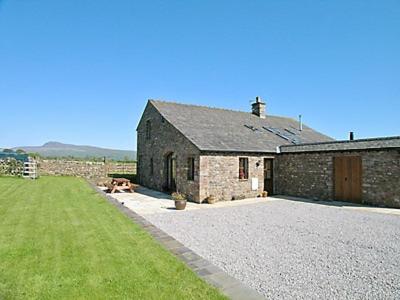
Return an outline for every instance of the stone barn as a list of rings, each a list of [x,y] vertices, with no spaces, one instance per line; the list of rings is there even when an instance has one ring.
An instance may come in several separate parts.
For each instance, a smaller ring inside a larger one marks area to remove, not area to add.
[[[137,128],[137,145],[139,183],[152,189],[168,192],[178,191],[187,195],[190,200],[201,203],[209,196],[213,195],[219,200],[232,200],[259,196],[265,190],[269,195],[278,194],[328,200],[339,200],[395,207],[400,207],[400,151],[400,137],[347,141],[337,141],[291,118],[266,114],[266,104],[257,97],[251,108],[251,112],[246,112],[153,100],[149,100]]]
[[[258,97],[252,107],[252,113],[159,101],[149,100],[142,117],[137,128],[138,139],[138,171],[140,183],[145,186],[158,190],[169,191],[177,191],[187,194],[193,201],[200,202],[210,195],[213,195],[221,200],[231,200],[232,198],[253,197],[258,195],[265,190],[272,194],[274,193],[274,176],[275,162],[278,146],[286,144],[296,144],[327,141],[332,141],[331,138],[308,127],[291,118],[268,115],[265,111],[266,105]]]

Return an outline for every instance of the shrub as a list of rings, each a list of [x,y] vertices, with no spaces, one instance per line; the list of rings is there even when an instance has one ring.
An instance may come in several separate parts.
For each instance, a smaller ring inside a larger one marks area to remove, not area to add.
[[[177,201],[180,200],[186,200],[186,195],[182,193],[177,192],[173,192],[175,193],[171,193],[173,194],[171,195],[173,200]]]

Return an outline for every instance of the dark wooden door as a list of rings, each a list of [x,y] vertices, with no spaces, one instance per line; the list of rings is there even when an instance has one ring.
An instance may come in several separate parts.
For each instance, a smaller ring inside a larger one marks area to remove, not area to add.
[[[268,195],[272,195],[273,193],[273,159],[264,158],[264,191],[268,191]]]
[[[335,196],[334,194],[336,200],[348,201],[357,203],[361,203],[362,197],[362,166],[361,157],[357,156],[344,156],[340,157],[334,157],[334,176]]]
[[[167,186],[169,191],[174,192],[176,191],[176,158],[172,153],[167,156]]]

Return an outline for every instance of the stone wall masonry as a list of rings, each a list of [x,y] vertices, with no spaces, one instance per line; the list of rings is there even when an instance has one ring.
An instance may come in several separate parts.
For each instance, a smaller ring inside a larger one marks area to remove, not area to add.
[[[153,105],[149,103],[146,108],[137,129],[138,149],[137,147],[139,183],[144,186],[161,191],[165,189],[167,179],[166,168],[166,159],[168,155],[172,153],[176,159],[176,186],[178,191],[187,195],[189,199],[196,202],[200,202],[199,193],[199,151],[194,145],[166,120],[164,119]],[[189,157],[195,158],[195,174],[193,182],[187,179],[187,174],[188,168],[187,161]],[[146,133],[146,123],[148,120],[151,124],[151,137],[147,140]],[[153,159],[153,174],[151,174],[151,159]]]
[[[55,160],[54,159],[50,160],[42,159],[38,161],[39,175],[68,176],[75,176],[82,177],[90,179],[99,178],[103,178],[108,176],[108,174],[136,174],[136,163],[101,162],[70,160],[59,159]]]
[[[280,154],[277,159],[275,178],[277,193],[284,195],[296,196],[314,199],[329,200],[334,200],[334,173],[333,160],[335,156],[342,156],[349,155],[361,157],[362,165],[362,203],[382,206],[400,208],[400,149],[383,149],[381,150],[347,151],[337,152],[321,152]]]
[[[333,160],[331,155],[324,153],[315,153],[311,154],[303,153],[298,154],[282,154],[278,156],[275,175],[276,191],[278,194],[303,197],[312,199],[331,200],[333,195]]]
[[[233,197],[243,197],[248,198],[257,197],[264,189],[264,158],[275,158],[271,155],[261,154],[235,153],[217,153],[202,154],[200,157],[200,199],[203,200],[212,195],[221,201],[228,200],[232,200]],[[249,166],[249,178],[245,180],[239,179],[239,157],[244,157],[248,158]],[[253,191],[252,188],[252,178],[256,178],[258,181],[258,189]]]

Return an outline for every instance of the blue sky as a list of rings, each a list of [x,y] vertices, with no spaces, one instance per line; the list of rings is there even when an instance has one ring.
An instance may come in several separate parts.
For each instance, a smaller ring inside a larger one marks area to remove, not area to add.
[[[0,147],[41,144],[50,140],[123,149],[136,149],[136,126],[148,98],[152,98],[249,111],[251,99],[258,95],[267,101],[267,113],[296,117],[301,113],[306,124],[337,139],[347,138],[349,131],[354,131],[356,138],[395,135],[400,135],[400,1],[372,1],[151,1],[17,0],[0,0]]]

